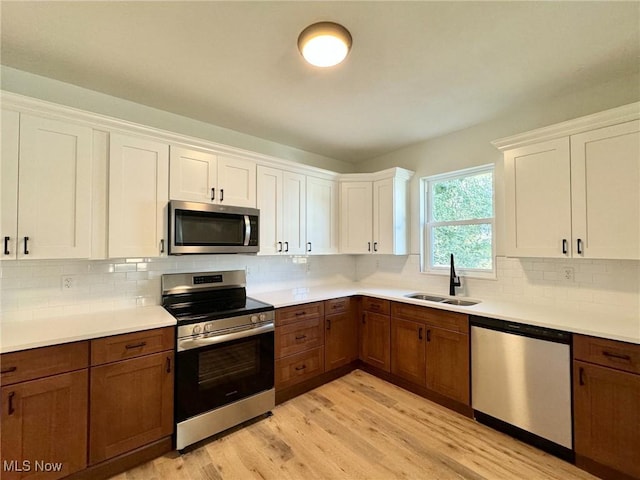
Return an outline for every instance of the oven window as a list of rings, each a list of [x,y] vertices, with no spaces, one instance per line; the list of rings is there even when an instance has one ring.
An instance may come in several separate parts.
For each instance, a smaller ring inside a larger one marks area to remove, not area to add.
[[[223,246],[244,245],[245,224],[243,215],[219,214],[208,212],[203,212],[183,210],[175,210],[176,233],[175,246]]]
[[[199,359],[198,384],[199,390],[203,390],[215,388],[243,378],[254,376],[259,372],[260,352],[260,340],[252,340],[236,345],[223,346],[214,350],[210,350],[200,354]]]

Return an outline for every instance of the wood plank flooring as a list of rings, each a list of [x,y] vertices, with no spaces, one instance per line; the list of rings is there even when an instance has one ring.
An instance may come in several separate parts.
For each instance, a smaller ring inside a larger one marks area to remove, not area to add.
[[[563,480],[596,478],[574,466],[357,369],[345,376],[276,407],[272,416],[208,441],[201,442],[182,456],[174,452],[112,478],[112,480],[147,480],[296,479],[375,479],[467,479],[471,480],[494,479],[554,479]]]

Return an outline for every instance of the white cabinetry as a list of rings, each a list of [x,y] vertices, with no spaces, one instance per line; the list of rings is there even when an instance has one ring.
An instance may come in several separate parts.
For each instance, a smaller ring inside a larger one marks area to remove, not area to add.
[[[408,207],[407,184],[413,173],[398,167],[373,174],[342,175],[340,197],[340,252],[353,254],[370,253],[401,255],[408,255],[408,230],[407,211]]]
[[[306,176],[306,231],[307,251],[311,254],[334,254],[339,252],[339,236],[338,232],[339,222],[338,185],[336,181],[310,176]]]
[[[91,254],[91,203],[92,129],[81,125],[7,111],[3,113],[2,140],[2,223],[3,259],[89,258]]]
[[[256,165],[253,161],[237,157],[224,156],[205,151],[172,146],[170,162],[170,195],[171,199],[197,202],[223,204],[256,208]]]
[[[284,254],[303,254],[306,250],[305,228],[306,224],[305,189],[305,179],[304,175],[258,165],[257,172],[257,204],[260,211],[260,253],[265,255]]]
[[[632,118],[640,116],[639,104],[634,104],[508,139],[499,140],[493,143],[504,151],[505,171],[505,199],[507,255],[525,257],[560,257],[624,259],[640,259],[640,121]]]
[[[151,257],[165,254],[166,223],[169,181],[169,147],[166,143],[120,134],[112,134],[110,138],[109,221],[109,257]]]

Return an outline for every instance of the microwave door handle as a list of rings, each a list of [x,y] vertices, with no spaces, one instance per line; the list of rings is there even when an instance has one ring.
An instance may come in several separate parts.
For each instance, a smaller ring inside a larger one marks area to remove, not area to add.
[[[244,215],[245,229],[245,233],[244,246],[249,246],[250,239],[251,235],[251,225],[250,220],[248,215]]]

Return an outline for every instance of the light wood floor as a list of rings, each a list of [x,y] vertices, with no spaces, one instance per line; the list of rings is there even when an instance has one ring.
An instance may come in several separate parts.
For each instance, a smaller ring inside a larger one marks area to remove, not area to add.
[[[174,452],[117,476],[111,480],[216,479],[444,479],[554,479],[563,480],[596,478],[572,465],[529,446],[357,369],[350,374],[278,406],[273,411],[273,416],[259,421],[209,442],[202,442],[182,456]]]

